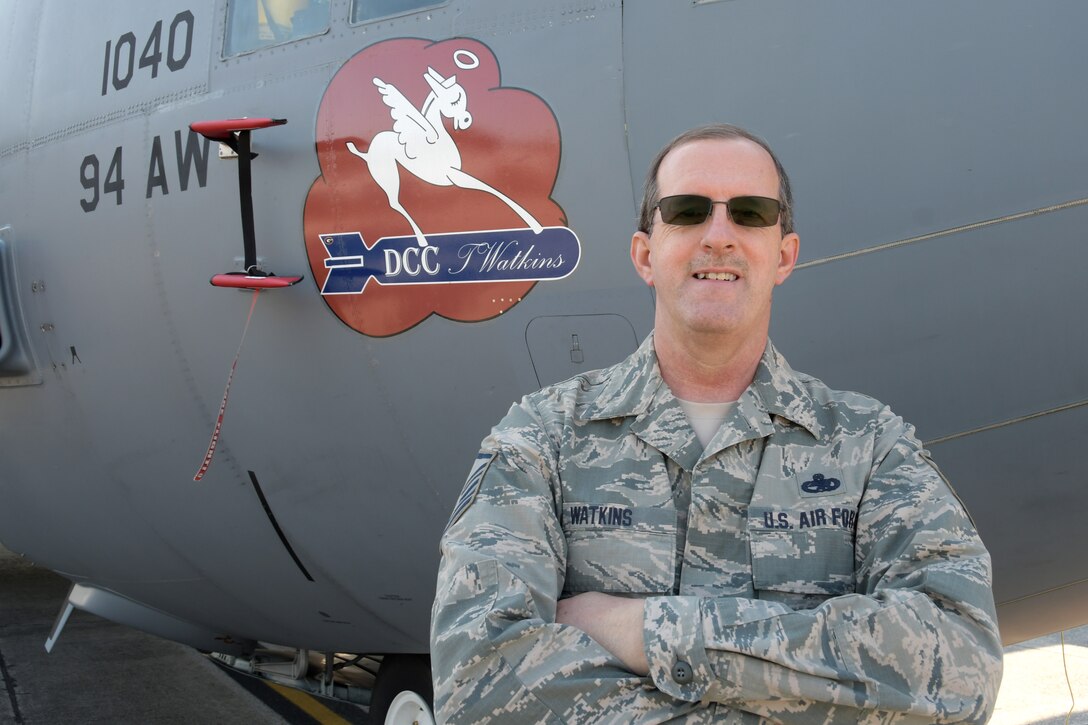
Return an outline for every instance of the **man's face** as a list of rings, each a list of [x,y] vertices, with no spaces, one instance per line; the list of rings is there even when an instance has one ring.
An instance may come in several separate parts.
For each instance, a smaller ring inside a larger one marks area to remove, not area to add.
[[[765,339],[769,326],[772,290],[788,277],[797,259],[799,237],[792,233],[783,237],[780,224],[769,227],[745,227],[734,224],[723,204],[714,204],[710,218],[695,226],[666,225],[656,210],[650,235],[638,231],[632,239],[632,260],[640,276],[657,291],[655,325],[659,335],[677,339],[704,334],[724,334],[737,340],[749,340],[753,334]],[[693,193],[718,201],[749,195],[779,198],[779,180],[772,158],[764,149],[745,139],[691,141],[669,152],[657,172],[660,197]]]

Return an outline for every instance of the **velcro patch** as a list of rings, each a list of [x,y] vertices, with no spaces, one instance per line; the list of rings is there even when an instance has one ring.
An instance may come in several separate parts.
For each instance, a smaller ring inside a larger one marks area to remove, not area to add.
[[[476,458],[446,527],[447,530],[458,521],[473,503],[479,490],[482,480],[487,469],[498,453],[494,451],[481,451]]]

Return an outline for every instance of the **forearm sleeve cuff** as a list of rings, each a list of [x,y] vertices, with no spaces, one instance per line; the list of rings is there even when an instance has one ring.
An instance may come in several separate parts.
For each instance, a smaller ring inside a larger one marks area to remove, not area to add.
[[[677,699],[693,702],[701,700],[713,683],[722,676],[712,668],[707,656],[703,633],[701,604],[702,597],[649,597],[645,603],[643,629],[645,651],[649,665],[649,674],[658,689]]]

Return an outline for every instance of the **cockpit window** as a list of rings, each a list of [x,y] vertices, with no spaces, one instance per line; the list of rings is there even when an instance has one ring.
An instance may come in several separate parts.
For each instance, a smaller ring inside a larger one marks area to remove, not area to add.
[[[320,34],[328,29],[330,14],[329,0],[228,0],[228,27],[224,52],[226,56],[234,56],[262,48]]]
[[[447,0],[352,0],[352,23],[369,21],[442,5]]]

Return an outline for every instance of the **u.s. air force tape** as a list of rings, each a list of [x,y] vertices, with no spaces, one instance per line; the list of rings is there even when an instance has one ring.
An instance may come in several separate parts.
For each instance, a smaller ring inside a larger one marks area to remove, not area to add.
[[[494,451],[481,451],[476,458],[446,527],[447,529],[459,520],[475,500],[485,473],[488,467],[498,453]]]

